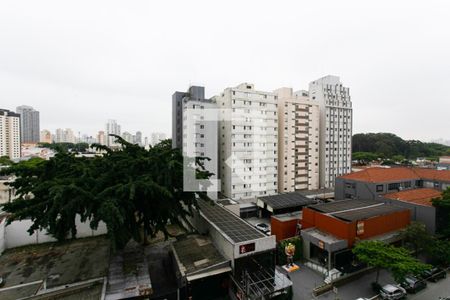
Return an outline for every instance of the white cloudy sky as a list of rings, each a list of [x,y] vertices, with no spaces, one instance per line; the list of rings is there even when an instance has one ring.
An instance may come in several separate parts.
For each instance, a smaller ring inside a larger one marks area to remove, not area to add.
[[[394,132],[405,138],[430,139],[440,137],[450,139],[450,2],[443,0],[399,1],[229,1],[110,1],[34,1],[0,0],[0,108],[12,109],[21,104],[32,105],[41,112],[41,127],[53,130],[59,127],[69,127],[81,132],[92,134],[101,129],[108,118],[118,119],[125,131],[142,130],[146,136],[153,131],[171,132],[171,95],[176,90],[186,90],[190,83],[206,85],[207,97],[245,81],[254,83],[257,89],[272,90],[282,86],[291,86],[295,89],[306,89],[310,81],[328,74],[340,75],[345,86],[350,86],[354,109],[354,132]]]

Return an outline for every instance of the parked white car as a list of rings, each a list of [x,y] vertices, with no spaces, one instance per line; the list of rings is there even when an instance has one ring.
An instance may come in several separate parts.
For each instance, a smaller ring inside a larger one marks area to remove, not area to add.
[[[259,223],[255,225],[255,228],[259,230],[264,233],[268,233],[270,230],[270,226],[264,223]]]
[[[387,284],[381,288],[380,293],[381,298],[384,299],[393,300],[402,299],[406,297],[407,293],[405,289],[399,286],[394,285],[390,284]]]

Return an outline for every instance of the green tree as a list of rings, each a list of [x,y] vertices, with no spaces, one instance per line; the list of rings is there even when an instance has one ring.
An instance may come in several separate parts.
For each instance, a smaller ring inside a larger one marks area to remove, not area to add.
[[[366,165],[373,161],[377,160],[378,158],[377,154],[369,152],[356,152],[352,154],[352,159],[358,161],[358,163],[362,165]]]
[[[409,226],[402,230],[400,234],[403,240],[409,245],[410,245],[416,256],[416,258],[420,251],[426,250],[429,245],[433,242],[433,237],[427,232],[425,224],[418,222],[412,222]]]
[[[354,246],[353,251],[358,260],[376,269],[376,283],[378,284],[380,268],[387,269],[390,271],[397,282],[402,281],[407,274],[419,274],[430,267],[429,266],[418,261],[412,257],[406,249],[387,244],[380,241],[361,241]]]
[[[402,155],[397,154],[397,155],[392,156],[392,159],[393,161],[401,163],[402,162],[405,160],[405,157]]]
[[[1,156],[0,159],[0,166],[8,166],[12,164],[13,163],[9,158],[8,156]]]
[[[131,237],[141,243],[147,243],[147,236],[153,236],[160,231],[167,235],[166,224],[181,224],[180,219],[184,219],[191,214],[193,207],[197,205],[197,197],[208,199],[205,192],[187,192],[183,190],[183,158],[179,149],[172,149],[170,140],[166,140],[148,150],[127,142],[115,135],[122,148],[114,151],[108,147],[96,145],[107,152],[104,156],[92,158],[78,158],[67,152],[58,152],[54,157],[47,161],[14,164],[2,173],[16,174],[17,178],[11,185],[16,189],[17,199],[9,203],[3,205],[3,209],[12,215],[7,221],[30,219],[34,222],[28,230],[30,234],[39,229],[45,229],[60,241],[70,236],[74,238],[76,234],[75,217],[79,215],[82,221],[88,221],[92,229],[96,229],[100,221],[106,222],[109,236],[117,247],[123,247]],[[203,164],[204,158],[196,158],[196,173],[198,178],[208,178],[211,174],[204,169]]]
[[[436,198],[432,200],[432,204],[436,209],[436,232],[447,237],[450,237],[450,187],[443,191],[441,198]]]

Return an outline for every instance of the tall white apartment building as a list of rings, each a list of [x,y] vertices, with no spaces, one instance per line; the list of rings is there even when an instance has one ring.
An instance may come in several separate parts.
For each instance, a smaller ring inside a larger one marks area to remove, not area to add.
[[[20,114],[4,109],[0,109],[0,156],[6,156],[12,159],[17,159],[21,157],[21,152],[20,119]]]
[[[320,181],[320,187],[334,187],[336,177],[346,174],[351,172],[352,136],[352,104],[349,92],[349,88],[342,85],[340,78],[336,76],[329,75],[309,83],[309,95],[311,100],[319,102],[320,112]]]
[[[151,145],[153,146],[157,144],[163,140],[165,140],[167,137],[165,133],[161,133],[155,132],[151,134]]]
[[[307,91],[299,91],[294,93],[292,88],[281,88],[274,91],[274,94],[278,96],[278,188],[279,192],[292,192],[298,190],[313,190],[319,188],[319,125],[319,104],[309,99]]]
[[[278,190],[278,132],[277,109],[277,96],[270,92],[256,91],[253,84],[243,83],[234,88],[227,88],[219,95],[215,97],[220,112],[219,135],[219,173],[222,193],[226,196],[242,202],[253,200],[259,196],[276,194]]]
[[[121,136],[121,127],[117,122],[116,120],[110,119],[109,119],[106,124],[106,128],[105,132],[106,136],[106,145],[110,147],[118,146],[119,145],[115,142],[116,138],[108,135],[112,134],[116,135]]]
[[[43,129],[40,133],[40,142],[43,143],[52,143],[53,141],[51,132],[49,130]]]

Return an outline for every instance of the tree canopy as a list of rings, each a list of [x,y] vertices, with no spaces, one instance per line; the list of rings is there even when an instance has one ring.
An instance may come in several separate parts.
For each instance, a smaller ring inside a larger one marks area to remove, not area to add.
[[[397,282],[401,282],[407,274],[420,274],[431,266],[429,266],[420,262],[411,256],[407,250],[403,248],[390,245],[380,241],[368,240],[370,241],[362,241],[356,244],[353,251],[359,261],[363,262],[370,266],[377,268],[376,282],[378,283],[379,275],[379,270],[383,268],[390,271]]]
[[[442,196],[439,198],[433,199],[432,202],[433,206],[436,207],[436,232],[447,237],[450,237],[450,187],[449,187],[443,191]]]
[[[69,151],[78,152],[85,152],[89,148],[89,144],[87,143],[72,143],[64,142],[62,143],[39,143],[39,146],[42,147],[48,148],[54,150],[58,152],[65,152]]]
[[[353,152],[366,152],[375,153],[380,157],[390,158],[395,161],[401,161],[401,158],[415,159],[415,158],[420,157],[435,158],[444,155],[448,155],[450,152],[450,147],[435,143],[426,143],[415,140],[405,140],[391,133],[368,133],[364,134],[362,133],[353,135],[352,142],[352,148]]]
[[[11,215],[7,222],[30,218],[34,224],[29,228],[30,235],[36,229],[45,229],[60,241],[68,237],[74,238],[76,234],[75,217],[79,215],[82,221],[88,221],[92,229],[96,229],[100,221],[106,222],[108,234],[116,246],[123,247],[131,237],[139,242],[146,242],[147,235],[153,236],[158,232],[163,232],[167,236],[166,224],[180,224],[180,218],[185,219],[191,212],[192,207],[196,205],[196,197],[207,199],[206,193],[198,192],[187,192],[183,190],[183,158],[179,149],[172,149],[170,140],[165,140],[147,150],[137,145],[130,144],[119,137],[115,136],[122,147],[118,150],[113,150],[105,146],[95,145],[107,152],[103,156],[92,158],[75,157],[75,155],[64,151],[58,152],[54,157],[47,161],[42,160],[33,164],[26,162],[15,164],[2,172],[16,175],[17,179],[11,184],[16,190],[17,199],[9,203],[3,205],[3,209]],[[203,158],[197,158],[196,178],[207,179],[211,174],[203,168]]]
[[[12,164],[13,163],[9,158],[8,156],[1,156],[0,159],[0,166],[8,166]]]

